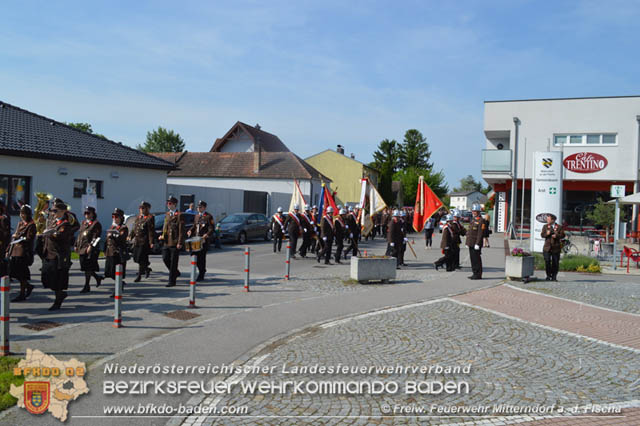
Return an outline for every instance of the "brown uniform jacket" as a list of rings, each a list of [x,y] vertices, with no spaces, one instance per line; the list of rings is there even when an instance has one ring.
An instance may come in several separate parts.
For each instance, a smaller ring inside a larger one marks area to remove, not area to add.
[[[339,215],[335,217],[334,226],[335,226],[334,231],[334,237],[336,241],[342,240],[349,232],[347,221]]]
[[[44,236],[43,258],[51,260],[58,258],[58,268],[70,267],[70,258],[71,248],[69,242],[73,236],[73,226],[64,217],[59,220],[57,220],[51,225],[55,232]]]
[[[462,243],[462,241],[461,237],[466,235],[467,232],[465,228],[460,222],[456,221],[455,221],[451,223],[454,227],[456,234],[456,242],[458,245]]]
[[[17,243],[9,247],[7,257],[17,257],[32,256],[33,252],[33,245],[36,233],[36,227],[33,221],[26,223],[21,219],[13,236],[14,241],[23,237],[26,239],[19,243]]]
[[[211,237],[215,231],[215,223],[212,215],[205,211],[202,214],[196,213],[194,217],[194,224],[192,229],[190,232],[190,237],[197,236],[204,237],[206,241],[210,241]]]
[[[543,250],[545,252],[560,253],[562,246],[562,241],[565,237],[565,233],[561,226],[556,223],[551,227],[547,224],[544,225],[541,232],[541,237],[545,239]],[[556,237],[553,238],[554,233]]]
[[[102,232],[102,226],[99,221],[96,220],[92,221],[84,220],[80,226],[79,233],[76,240],[75,249],[76,252],[83,255],[86,254],[89,247],[95,239],[100,237]]]
[[[10,220],[8,216],[3,214],[4,215],[0,215],[0,258],[4,258],[4,256],[9,245],[11,237],[11,229]]]
[[[453,249],[453,245],[459,238],[456,233],[451,224],[447,224],[443,227],[442,234],[442,238],[440,248],[444,250],[447,249]]]
[[[394,243],[394,246],[398,246],[402,244],[404,237],[404,224],[400,219],[396,222],[392,219],[389,225],[387,240],[388,243]]]
[[[169,210],[165,215],[165,219],[163,229],[164,245],[167,247],[175,247],[178,245],[184,245],[185,235],[184,222],[184,217],[178,210],[172,214]]]
[[[279,238],[284,235],[285,231],[285,217],[282,215],[277,213],[272,217],[270,226],[272,231],[273,236]]]
[[[116,226],[118,225],[112,225],[107,232],[106,238],[105,251],[105,256],[115,256],[118,252],[122,256],[126,250],[126,243],[128,235],[128,228],[124,225]]]
[[[293,212],[288,213],[286,221],[286,225],[289,236],[296,235],[302,235],[302,222],[300,218],[300,215]]]
[[[331,219],[326,216],[324,216],[321,221],[321,226],[320,224],[321,231],[321,235],[323,239],[326,237],[328,241],[329,240],[333,239],[335,231],[335,226],[333,223],[333,219]]]
[[[487,226],[486,222],[479,216],[478,216],[471,219],[470,225],[466,235],[466,246],[472,248],[476,245],[483,247],[483,242],[485,230]]]
[[[155,220],[153,215],[150,214],[145,216],[141,214],[137,216],[129,238],[134,241],[134,246],[149,246],[153,243],[155,235]]]

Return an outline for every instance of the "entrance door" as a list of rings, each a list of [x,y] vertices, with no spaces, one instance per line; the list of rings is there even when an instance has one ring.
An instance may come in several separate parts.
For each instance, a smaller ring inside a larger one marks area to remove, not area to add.
[[[179,209],[181,212],[185,212],[189,207],[190,204],[195,202],[195,196],[196,195],[193,194],[189,195],[180,195],[179,205]]]
[[[255,191],[244,191],[244,205],[243,212],[259,213],[266,214],[267,192]]]

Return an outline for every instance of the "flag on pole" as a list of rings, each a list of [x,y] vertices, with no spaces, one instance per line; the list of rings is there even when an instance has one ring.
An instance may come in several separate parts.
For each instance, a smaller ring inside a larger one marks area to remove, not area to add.
[[[294,186],[290,203],[289,210],[290,214],[294,212],[294,205],[298,205],[301,211],[306,204],[306,202],[300,189],[298,182],[294,178]]]
[[[383,210],[387,206],[383,199],[374,186],[368,178],[361,179],[360,215],[359,219],[362,226],[363,235],[366,236],[372,231],[374,225],[371,217],[375,214]]]
[[[335,215],[339,213],[334,199],[335,191],[332,193],[331,189],[324,186],[322,187],[325,189],[324,194],[324,209],[322,212],[324,216],[327,207],[332,207]]]
[[[426,183],[423,176],[420,176],[417,189],[413,220],[413,226],[416,232],[422,232],[427,220],[437,211],[443,206],[442,202]]]
[[[324,195],[326,190],[325,185],[326,184],[322,183],[322,187],[320,197],[318,208],[318,212],[321,218],[322,217],[324,216]]]

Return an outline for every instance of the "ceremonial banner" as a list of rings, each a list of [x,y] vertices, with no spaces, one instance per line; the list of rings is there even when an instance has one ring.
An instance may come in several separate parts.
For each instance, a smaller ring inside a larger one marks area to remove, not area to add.
[[[297,203],[301,211],[306,204],[306,202],[300,189],[298,182],[294,178],[294,186],[289,208],[289,212],[294,213],[294,205]]]
[[[423,176],[420,176],[417,189],[413,220],[413,226],[416,232],[422,232],[427,220],[437,211],[443,206],[442,202],[426,183]]]
[[[383,210],[387,206],[382,197],[368,178],[361,179],[360,216],[359,218],[362,225],[362,230],[363,236],[367,236],[373,229],[373,223],[371,216]]]

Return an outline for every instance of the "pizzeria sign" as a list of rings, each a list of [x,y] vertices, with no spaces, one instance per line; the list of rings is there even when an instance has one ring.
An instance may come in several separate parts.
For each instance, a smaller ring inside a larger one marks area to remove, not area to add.
[[[608,160],[600,154],[587,152],[580,152],[567,156],[562,163],[567,170],[578,173],[594,173],[603,170],[608,164]]]

